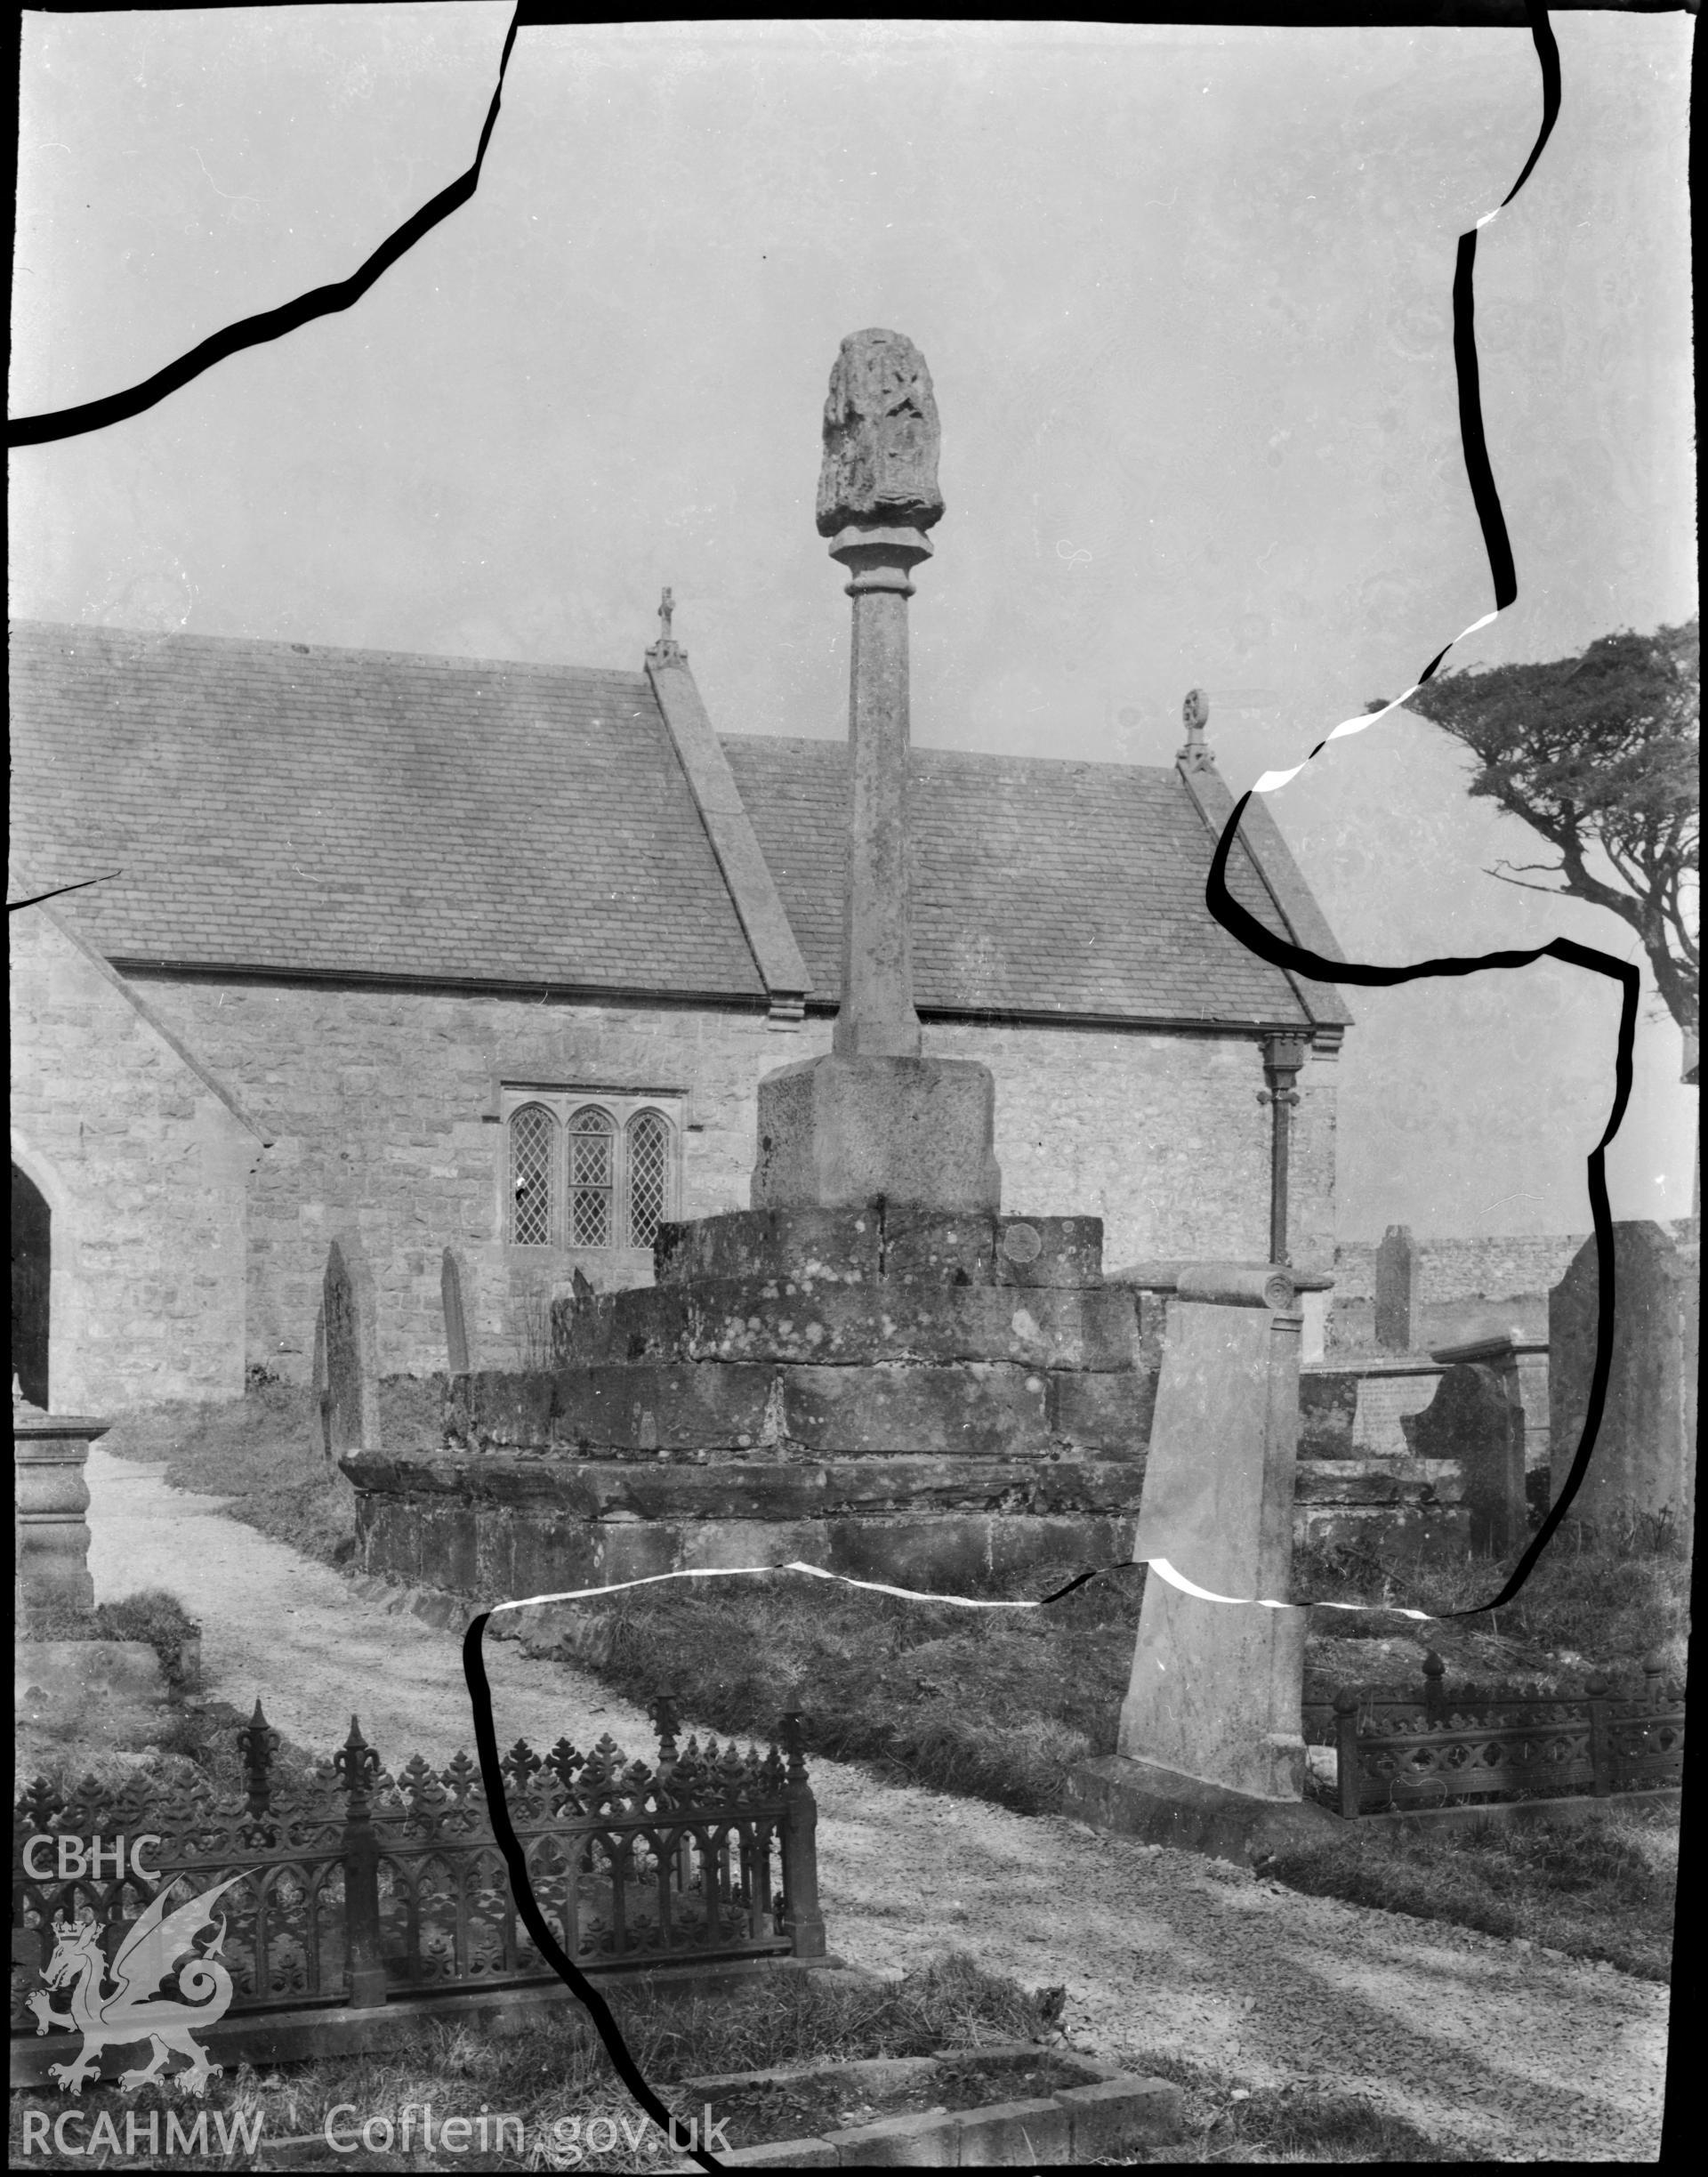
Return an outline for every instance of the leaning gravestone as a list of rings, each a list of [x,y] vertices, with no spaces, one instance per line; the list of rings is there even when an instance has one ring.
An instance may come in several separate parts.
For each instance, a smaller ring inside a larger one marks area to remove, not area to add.
[[[1182,1592],[1153,1568],[1146,1581],[1128,1694],[1121,1712],[1116,1754],[1076,1765],[1068,1780],[1068,1801],[1097,1826],[1223,1857],[1245,1857],[1262,1836],[1312,1819],[1302,1803],[1304,1750],[1301,1724],[1307,1609],[1288,1605],[1296,1486],[1301,1321],[1290,1278],[1280,1266],[1211,1265],[1182,1270],[1171,1306],[1133,1556],[1147,1562],[1159,1558],[1215,1600]]]
[[[1664,1515],[1688,1550],[1693,1530],[1696,1455],[1699,1246],[1679,1246],[1657,1223],[1620,1221],[1613,1225],[1615,1320],[1607,1398],[1589,1468],[1571,1512],[1591,1522]],[[1580,1447],[1593,1369],[1600,1303],[1597,1246],[1591,1235],[1549,1297],[1551,1496],[1557,1498]]]
[[[1396,1226],[1388,1228],[1377,1251],[1375,1274],[1374,1331],[1377,1346],[1383,1351],[1406,1354],[1417,1349],[1418,1318],[1421,1301],[1421,1262],[1410,1229]]]
[[[325,1407],[328,1455],[335,1458],[350,1450],[380,1448],[375,1326],[372,1280],[358,1243],[349,1237],[331,1242],[323,1283],[326,1367]]]

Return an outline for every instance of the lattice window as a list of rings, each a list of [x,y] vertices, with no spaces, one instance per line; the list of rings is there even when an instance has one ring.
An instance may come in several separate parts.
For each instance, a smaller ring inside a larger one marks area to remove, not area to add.
[[[551,1243],[552,1222],[552,1175],[555,1160],[556,1123],[547,1108],[532,1102],[514,1111],[509,1127],[511,1181],[510,1238],[515,1244],[546,1245]]]
[[[680,1159],[686,1117],[685,1099],[676,1091],[607,1088],[591,1084],[561,1087],[532,1082],[504,1085],[501,1114],[505,1128],[501,1171],[501,1230],[512,1244],[620,1254],[651,1252],[662,1222],[679,1214]]]
[[[665,1122],[658,1113],[645,1109],[631,1118],[627,1129],[628,1167],[629,1246],[642,1248],[652,1247],[665,1213],[669,1165],[669,1132]]]
[[[587,1106],[576,1113],[571,1122],[569,1140],[569,1244],[574,1246],[608,1247],[613,1244],[616,1131],[613,1120],[603,1111]]]

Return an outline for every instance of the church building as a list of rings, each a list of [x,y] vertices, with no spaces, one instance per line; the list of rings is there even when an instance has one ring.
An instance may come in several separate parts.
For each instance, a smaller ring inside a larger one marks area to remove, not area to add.
[[[550,1299],[579,1270],[600,1289],[648,1282],[658,1223],[747,1206],[760,1076],[827,1049],[839,988],[849,786],[846,743],[716,731],[667,622],[635,673],[34,623],[12,627],[13,1363],[25,1395],[62,1412],[238,1395],[250,1369],[307,1381],[329,1243],[359,1256],[374,1283],[382,1374],[444,1369],[443,1261],[456,1261],[472,1366],[514,1367],[545,1357]],[[914,993],[930,1055],[978,1059],[994,1072],[1004,1213],[1101,1216],[1107,1263],[1287,1255],[1301,1272],[1333,1264],[1335,1059],[1349,1015],[1337,993],[1256,959],[1208,915],[1204,885],[1231,798],[1195,727],[1172,768],[914,749],[908,778]],[[1265,807],[1252,803],[1229,868],[1233,894],[1266,925],[1332,957],[1335,943]]]

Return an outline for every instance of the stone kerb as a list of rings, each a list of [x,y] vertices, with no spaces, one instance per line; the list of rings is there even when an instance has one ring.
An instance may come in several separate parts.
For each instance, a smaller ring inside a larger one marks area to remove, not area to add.
[[[1699,1247],[1678,1243],[1656,1223],[1621,1221],[1612,1226],[1615,1302],[1611,1368],[1605,1408],[1587,1475],[1573,1504],[1573,1515],[1591,1521],[1616,1521],[1637,1516],[1666,1522],[1688,1550],[1693,1534],[1696,1453]],[[1599,1313],[1599,1270],[1594,1237],[1586,1241],[1549,1300],[1551,1491],[1557,1498],[1576,1455],[1586,1417]]]

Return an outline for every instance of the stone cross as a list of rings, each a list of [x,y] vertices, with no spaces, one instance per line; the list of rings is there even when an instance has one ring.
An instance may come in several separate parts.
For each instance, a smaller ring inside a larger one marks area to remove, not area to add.
[[[1177,754],[1176,762],[1184,770],[1196,771],[1213,768],[1213,756],[1204,738],[1209,717],[1209,704],[1204,689],[1195,689],[1188,692],[1182,706],[1182,717],[1188,740]]]
[[[657,614],[660,624],[660,636],[647,650],[647,657],[655,665],[686,665],[686,653],[673,636],[673,592],[667,585],[662,592]]]
[[[832,373],[825,415],[816,522],[834,557],[849,569],[852,615],[850,731],[852,803],[844,915],[842,990],[832,1050],[842,1056],[917,1057],[922,1045],[913,996],[906,802],[910,730],[906,601],[914,592],[909,570],[932,551],[923,533],[945,511],[936,479],[940,432],[929,372],[919,351],[901,335],[870,328],[845,338]]]
[[[817,522],[833,557],[849,569],[852,615],[850,751],[851,794],[841,1003],[829,1053],[765,1074],[757,1086],[758,1151],[750,1195],[755,1209],[858,1208],[876,1199],[914,1208],[994,1214],[1001,1205],[1001,1174],[994,1153],[995,1076],[975,1060],[925,1057],[913,996],[906,816],[909,728],[906,600],[914,593],[909,571],[932,551],[923,533],[944,512],[937,485],[938,421],[929,374],[918,351],[900,335],[869,328],[842,341],[825,408]]]

